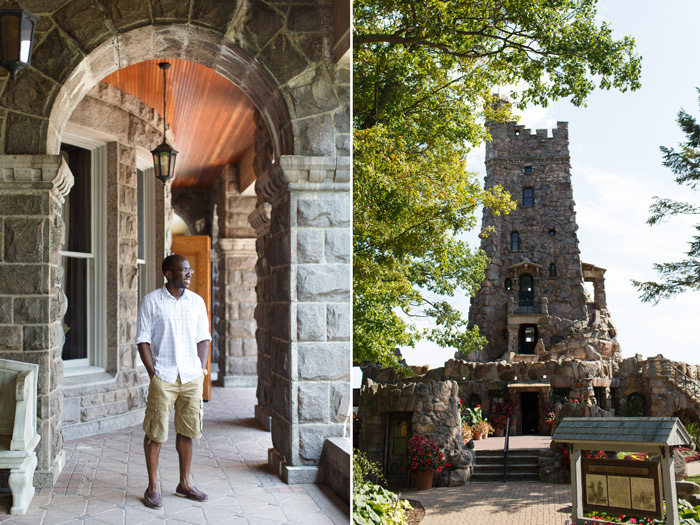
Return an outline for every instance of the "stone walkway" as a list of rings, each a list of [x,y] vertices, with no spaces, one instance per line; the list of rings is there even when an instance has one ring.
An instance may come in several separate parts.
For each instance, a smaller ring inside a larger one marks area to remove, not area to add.
[[[194,484],[210,496],[209,502],[197,503],[174,495],[179,478],[174,429],[171,422],[169,440],[162,446],[159,471],[164,508],[157,510],[148,509],[142,502],[143,493],[148,483],[143,453],[143,433],[140,427],[133,427],[112,433],[65,442],[66,465],[55,487],[38,490],[26,516],[9,516],[11,497],[7,491],[0,492],[0,521],[3,525],[18,523],[37,525],[60,524],[180,524],[184,523],[205,524],[221,523],[247,525],[303,524],[308,525],[349,524],[349,510],[328,487],[321,485],[286,485],[267,466],[267,450],[272,446],[270,434],[262,430],[254,418],[255,390],[213,388],[212,400],[204,405],[204,435],[199,445],[195,444],[192,472]]]
[[[480,525],[564,525],[571,517],[571,493],[569,485],[558,485],[539,483],[510,483],[470,483],[462,487],[436,488],[425,491],[405,490],[401,493],[403,497],[420,501],[427,513],[419,525],[461,525],[467,523],[475,523]],[[546,436],[513,436],[509,441],[510,450],[549,448],[550,438]],[[503,450],[504,438],[489,437],[488,439],[475,441],[475,450]]]
[[[506,484],[500,483],[470,483],[463,487],[435,488],[424,491],[407,490],[402,493],[402,497],[418,500],[425,507],[426,515],[419,525],[459,525],[472,523],[482,525],[563,525],[570,519],[571,493],[569,485],[558,485],[538,483],[524,483],[510,482]]]

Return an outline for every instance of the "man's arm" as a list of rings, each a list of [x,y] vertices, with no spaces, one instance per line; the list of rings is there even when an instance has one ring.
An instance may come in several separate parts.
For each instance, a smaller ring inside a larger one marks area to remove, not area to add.
[[[209,346],[210,340],[206,339],[197,343],[197,353],[200,360],[202,364],[202,369],[207,368],[207,364],[209,351]]]
[[[148,373],[150,379],[152,379],[155,374],[155,370],[153,360],[152,351],[149,343],[145,342],[138,343],[138,350],[142,361]]]

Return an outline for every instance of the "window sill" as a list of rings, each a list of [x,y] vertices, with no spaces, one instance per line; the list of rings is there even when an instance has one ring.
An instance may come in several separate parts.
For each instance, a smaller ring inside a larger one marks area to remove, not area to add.
[[[93,383],[102,382],[113,381],[114,377],[108,373],[102,368],[94,366],[83,366],[79,367],[74,367],[64,368],[64,376],[63,387],[70,387]]]

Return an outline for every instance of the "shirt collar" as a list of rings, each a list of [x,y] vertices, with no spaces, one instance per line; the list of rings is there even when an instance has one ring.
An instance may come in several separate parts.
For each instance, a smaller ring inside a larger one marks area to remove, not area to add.
[[[178,300],[178,299],[171,295],[166,286],[164,284],[161,290],[163,298],[168,299]],[[187,289],[183,289],[183,293],[180,299],[190,300],[191,296],[192,292],[191,292]]]

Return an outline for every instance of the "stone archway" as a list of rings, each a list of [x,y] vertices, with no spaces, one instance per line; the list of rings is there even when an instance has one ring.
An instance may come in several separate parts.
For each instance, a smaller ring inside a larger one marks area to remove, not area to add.
[[[72,0],[49,14],[47,27],[34,52],[33,63],[15,83],[6,85],[0,105],[6,113],[0,163],[0,194],[9,256],[0,262],[1,294],[9,296],[0,326],[4,341],[0,357],[40,363],[39,428],[42,438],[36,485],[51,486],[62,466],[61,405],[61,319],[66,306],[60,286],[61,267],[58,252],[62,242],[61,202],[72,184],[72,175],[57,154],[64,125],[85,93],[110,72],[148,58],[183,58],[210,67],[239,86],[254,101],[268,138],[256,148],[257,206],[249,218],[257,234],[258,273],[256,318],[258,351],[258,419],[270,423],[274,447],[270,460],[289,482],[314,482],[325,438],[344,435],[350,404],[350,257],[349,66],[334,63],[328,50],[330,3],[282,10],[248,2],[200,5],[166,14],[141,8],[123,15],[118,0],[107,0],[99,7]],[[157,198],[157,209],[163,214],[168,205],[165,195]]]

